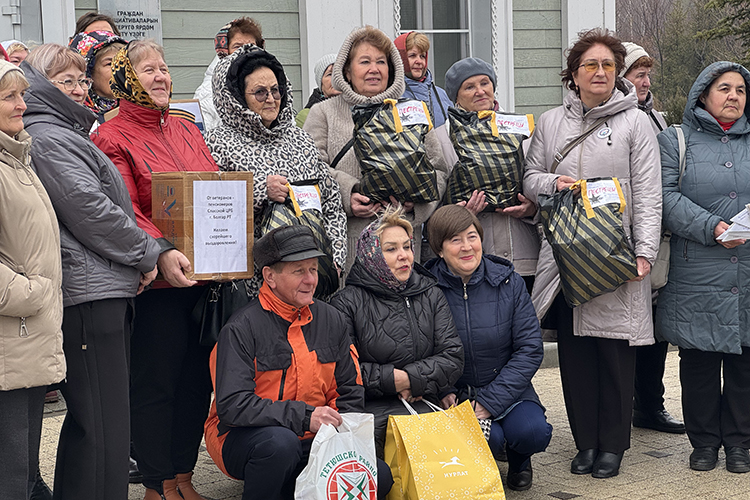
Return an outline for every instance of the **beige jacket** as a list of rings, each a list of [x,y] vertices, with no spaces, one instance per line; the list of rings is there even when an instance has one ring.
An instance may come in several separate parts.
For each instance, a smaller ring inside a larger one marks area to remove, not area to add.
[[[397,99],[404,93],[404,68],[398,51],[392,43],[389,57],[394,76],[393,83],[382,93],[369,98],[357,93],[345,79],[343,73],[343,66],[351,49],[351,41],[361,29],[352,32],[343,43],[333,67],[332,79],[334,87],[342,90],[342,94],[317,104],[311,108],[303,128],[312,136],[321,158],[325,163],[330,164],[347,142],[351,139],[354,127],[351,108],[356,105],[381,102],[385,99]],[[350,201],[352,189],[361,179],[361,169],[353,147],[344,156],[331,173],[340,186],[343,205],[348,219],[348,245],[346,271],[350,270],[356,255],[356,244],[362,230],[373,220],[353,216]],[[425,138],[425,147],[428,159],[436,171],[440,198],[443,196],[447,182],[448,170],[439,141],[433,129]],[[439,201],[415,205],[413,213],[407,215],[414,229],[415,253],[415,261],[419,262],[420,256],[421,226],[438,207]]]
[[[62,345],[62,275],[59,230],[57,220],[50,201],[40,181],[30,166],[29,152],[32,138],[23,130],[14,139],[0,131],[0,185],[2,189],[0,196],[0,391],[43,386],[61,381],[65,377],[66,368]]]
[[[636,254],[653,263],[657,254],[661,225],[661,180],[659,148],[648,117],[637,108],[637,99],[632,84],[626,80],[621,80],[611,99],[603,105],[590,110],[584,116],[582,103],[573,91],[568,93],[562,106],[548,111],[540,117],[526,157],[526,171],[524,179],[524,194],[536,203],[540,194],[552,195],[555,191],[557,176],[567,175],[576,179],[588,179],[598,177],[617,177],[622,185],[627,205],[623,217],[624,231],[632,240]],[[612,292],[601,295],[574,309],[574,333],[578,335],[628,340],[630,345],[645,345],[653,343],[650,278],[639,282],[625,283]],[[544,240],[541,247],[532,299],[540,320],[545,316],[554,298],[561,289],[558,269],[553,257],[550,245]],[[580,145],[573,149],[558,167],[555,174],[549,172],[555,153],[583,132],[602,116],[611,116],[599,130],[606,127],[612,130],[609,137],[594,132]]]

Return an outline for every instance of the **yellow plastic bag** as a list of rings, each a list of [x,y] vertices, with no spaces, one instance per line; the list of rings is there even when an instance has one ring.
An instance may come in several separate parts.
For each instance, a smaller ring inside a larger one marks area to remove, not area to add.
[[[444,411],[431,405],[437,412],[418,414],[405,403],[413,414],[404,416],[389,416],[384,453],[384,457],[393,474],[394,483],[387,500],[424,500],[457,499],[504,500],[505,496],[498,468],[485,439],[470,403],[466,401],[454,408]]]

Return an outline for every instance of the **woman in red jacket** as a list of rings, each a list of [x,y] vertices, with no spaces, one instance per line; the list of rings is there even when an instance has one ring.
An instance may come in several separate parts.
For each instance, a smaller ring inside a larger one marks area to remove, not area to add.
[[[92,137],[96,145],[109,156],[121,172],[129,191],[139,226],[159,241],[162,249],[158,262],[159,272],[166,282],[157,282],[153,288],[139,295],[136,301],[136,316],[131,343],[131,421],[132,439],[146,490],[145,500],[182,500],[202,500],[191,485],[192,472],[195,465],[210,401],[211,387],[208,366],[209,348],[200,346],[198,325],[191,320],[191,312],[202,295],[201,287],[182,273],[191,269],[189,260],[168,242],[151,220],[151,173],[170,171],[218,171],[196,125],[184,119],[170,116],[168,107],[171,94],[171,79],[162,47],[150,40],[132,41],[112,59],[113,78],[110,82],[115,97],[119,99],[119,115],[99,127]]]

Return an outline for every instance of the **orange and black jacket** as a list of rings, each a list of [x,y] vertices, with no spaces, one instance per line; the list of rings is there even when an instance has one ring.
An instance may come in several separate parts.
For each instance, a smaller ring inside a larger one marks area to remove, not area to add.
[[[281,302],[264,283],[257,299],[247,307],[235,314],[222,330],[217,345],[211,355],[210,365],[215,392],[215,399],[205,426],[207,448],[213,459],[224,472],[221,450],[227,431],[233,427],[284,426],[304,439],[314,436],[309,432],[310,416],[315,407],[327,405],[340,412],[364,412],[364,395],[356,350],[352,344],[348,325],[340,312],[325,303],[317,302],[299,309]]]

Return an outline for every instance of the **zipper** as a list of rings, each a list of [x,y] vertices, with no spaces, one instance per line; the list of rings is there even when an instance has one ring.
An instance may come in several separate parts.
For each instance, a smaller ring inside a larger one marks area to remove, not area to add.
[[[23,337],[27,337],[29,336],[29,332],[26,325],[26,317],[21,317],[20,330],[19,336],[23,338]]]
[[[683,252],[683,257],[685,261],[688,261],[688,242],[686,238],[685,240]]]
[[[467,287],[466,283],[463,283],[463,298],[465,301],[468,300]]]
[[[404,297],[406,308],[406,312],[407,318],[409,325],[410,333],[412,333],[412,347],[413,361],[418,359],[417,347],[418,332],[415,327],[413,319],[410,311],[411,307],[410,302],[408,297]],[[414,335],[415,330],[417,333],[417,335]]]
[[[468,345],[466,350],[472,353],[474,352],[473,348],[473,344],[471,332],[471,328],[469,308],[468,299],[467,284],[463,283],[464,298],[464,302],[465,322],[467,330],[467,339]],[[472,380],[477,382],[478,378],[476,363],[472,363]]]
[[[164,119],[164,112],[162,112],[160,118],[160,125],[159,129],[161,134],[162,143],[169,153],[179,170],[184,171],[188,171],[187,167],[183,163],[177,155],[169,142],[166,138],[164,131],[165,120]]]
[[[282,375],[280,383],[279,395],[278,400],[281,401],[283,400],[283,396],[285,383],[285,380],[288,368],[284,368],[282,372]]]

